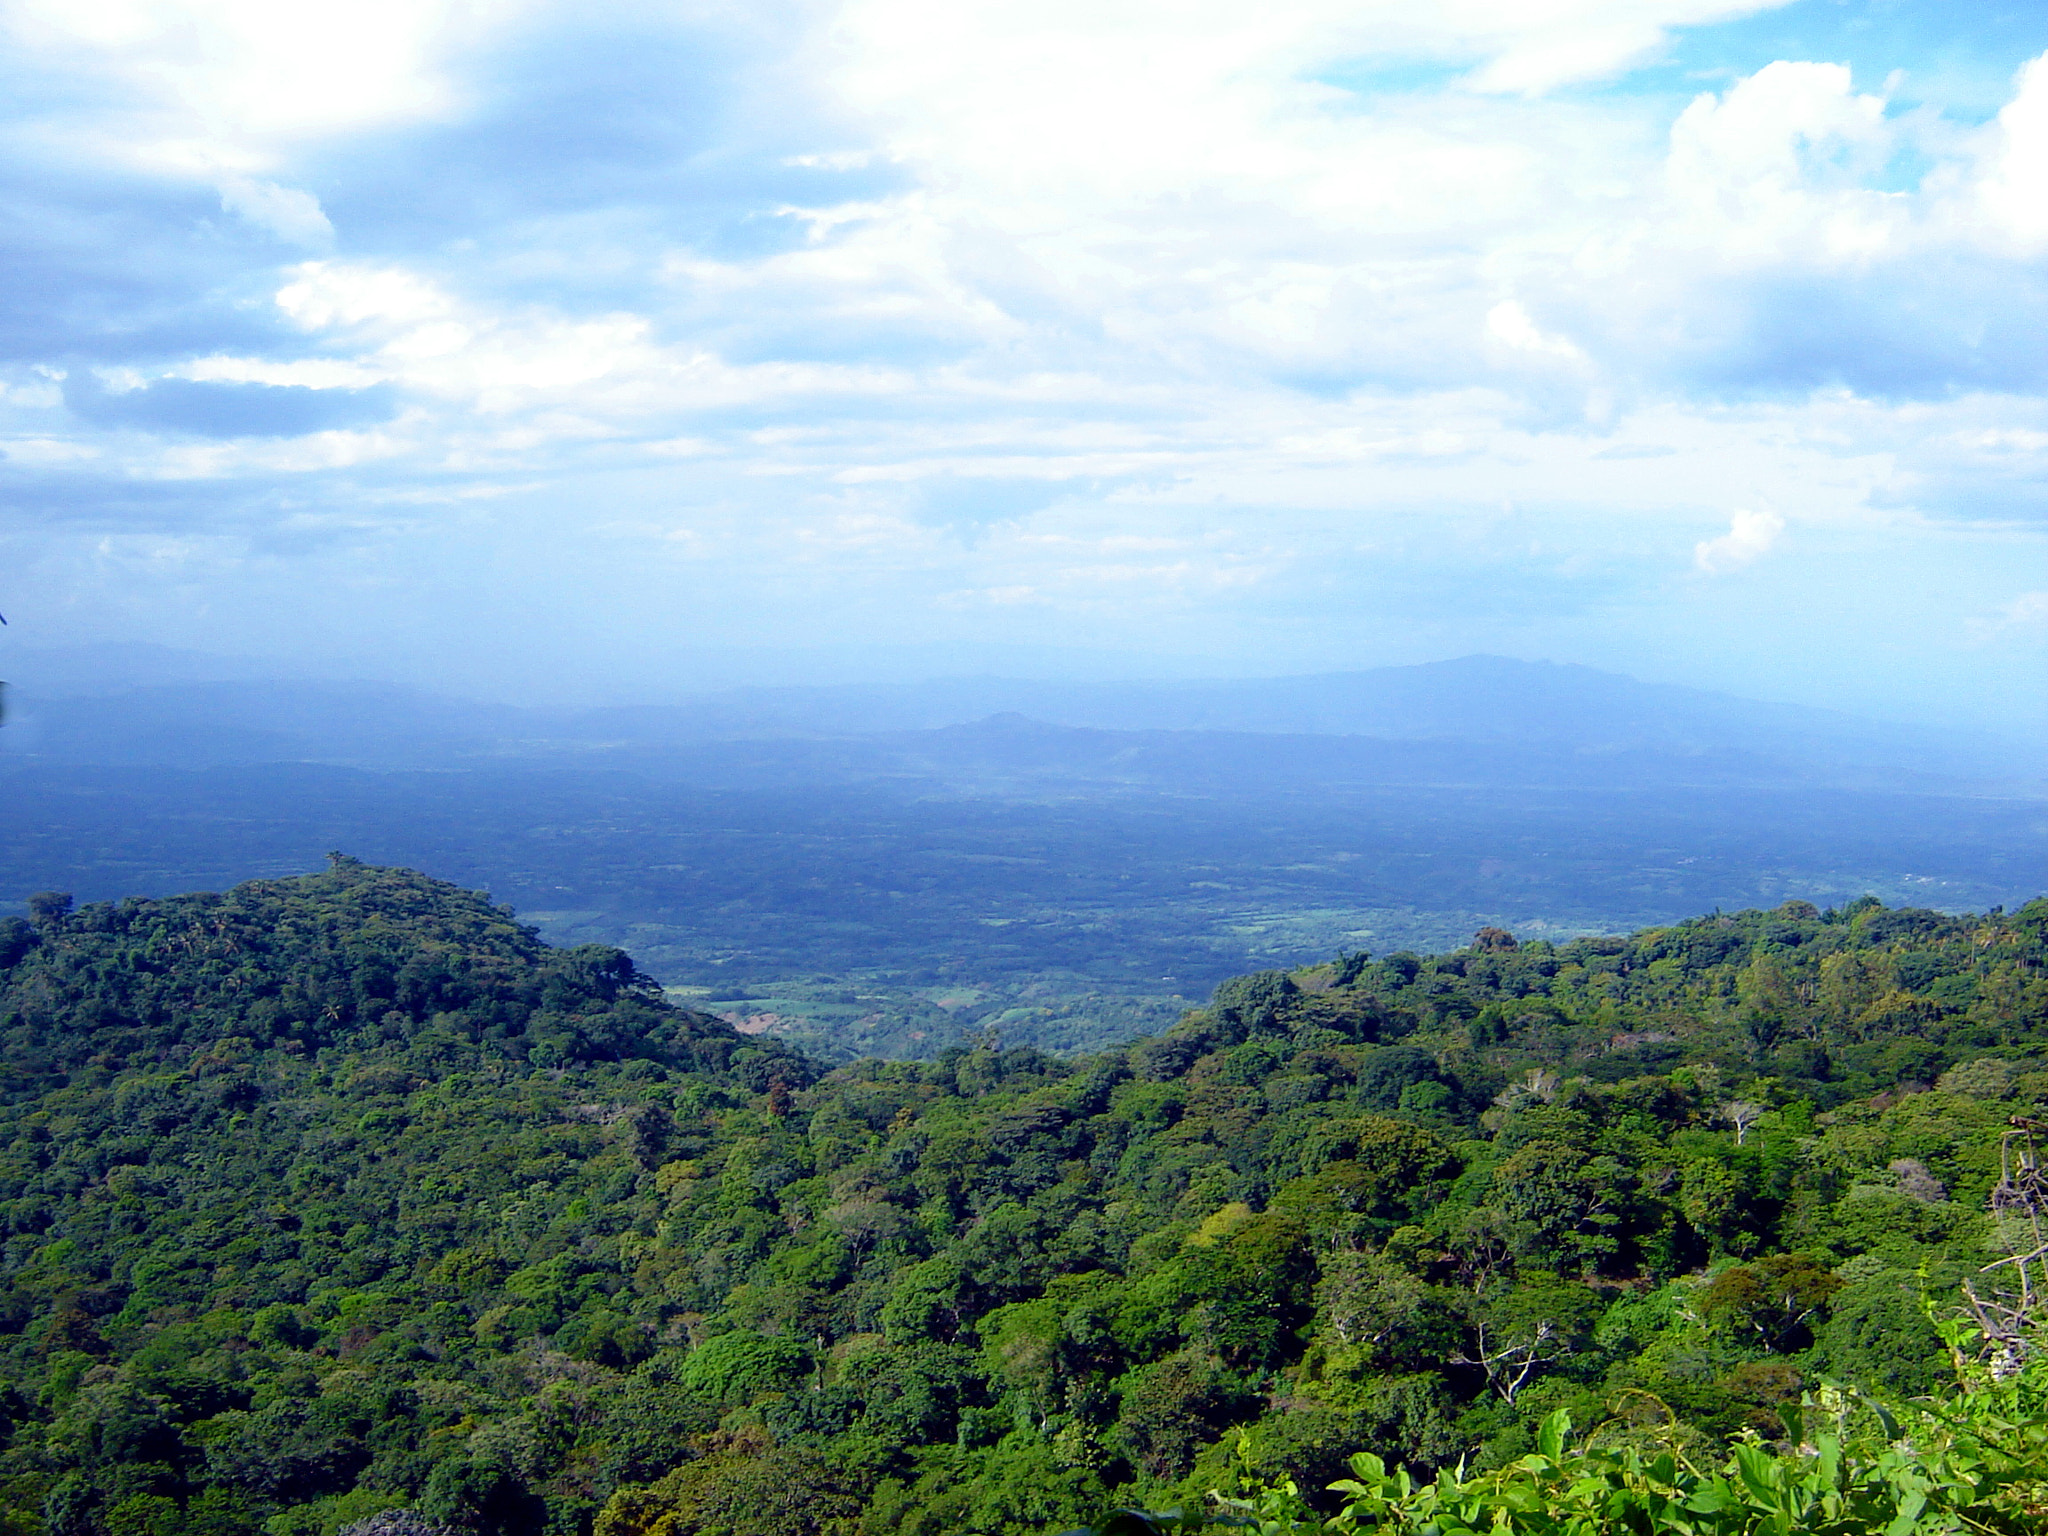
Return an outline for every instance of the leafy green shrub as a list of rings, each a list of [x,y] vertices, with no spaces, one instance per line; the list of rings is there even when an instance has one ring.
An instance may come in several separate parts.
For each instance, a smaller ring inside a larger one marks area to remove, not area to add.
[[[789,1389],[808,1367],[808,1355],[802,1346],[786,1339],[736,1331],[715,1336],[693,1351],[683,1364],[679,1380],[685,1388],[718,1402],[745,1402],[762,1393]]]

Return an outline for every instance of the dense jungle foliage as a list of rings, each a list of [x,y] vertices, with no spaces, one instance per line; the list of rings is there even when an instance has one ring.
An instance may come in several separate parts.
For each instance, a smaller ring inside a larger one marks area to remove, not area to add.
[[[1986,1335],[1965,1325],[1949,1325],[1942,1335],[1957,1350],[1955,1392],[1894,1407],[1840,1387],[1827,1386],[1779,1410],[1786,1434],[1774,1445],[1753,1431],[1736,1439],[1721,1458],[1688,1453],[1682,1426],[1666,1413],[1618,1415],[1576,1438],[1568,1410],[1553,1410],[1538,1428],[1536,1449],[1506,1464],[1480,1471],[1461,1464],[1422,1478],[1367,1451],[1351,1458],[1352,1475],[1328,1487],[1340,1508],[1327,1518],[1285,1477],[1231,1495],[1214,1491],[1204,1503],[1165,1511],[1122,1510],[1072,1536],[1529,1536],[1958,1536],[1965,1532],[2034,1536],[2048,1528],[2048,1357],[2031,1350],[2016,1370],[1998,1370],[2002,1344],[1982,1358]],[[433,1532],[399,1531],[388,1536],[434,1536]],[[2037,1318],[2019,1336],[2037,1335]],[[366,1529],[348,1536],[386,1536]]]
[[[0,928],[0,1430],[0,1530],[72,1536],[323,1536],[396,1505],[465,1532],[643,1536],[1034,1532],[1290,1477],[1313,1498],[1362,1450],[1424,1478],[1465,1458],[1475,1476],[1543,1454],[1542,1428],[1652,1402],[1675,1455],[1709,1466],[1745,1435],[1797,1440],[1801,1397],[1828,1378],[1904,1399],[1952,1379],[1938,1323],[1999,1238],[1984,1206],[2015,1118],[2048,1113],[2048,901],[1973,918],[1859,902],[1823,914],[1802,902],[1555,947],[1488,929],[1455,954],[1365,957],[1235,979],[1164,1035],[1070,1060],[985,1042],[929,1061],[820,1066],[664,1001],[616,949],[550,950],[481,895],[340,858],[327,873],[203,895],[82,907],[49,895]]]

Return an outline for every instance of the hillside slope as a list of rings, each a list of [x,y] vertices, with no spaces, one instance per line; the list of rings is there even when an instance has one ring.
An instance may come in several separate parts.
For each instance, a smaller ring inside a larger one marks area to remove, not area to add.
[[[159,1536],[317,1533],[401,1503],[472,1532],[657,1536],[1056,1530],[1119,1500],[1167,1499],[1251,1472],[1292,1472],[1312,1487],[1361,1447],[1419,1467],[1519,1454],[1535,1417],[1563,1405],[1587,1423],[1626,1390],[1655,1393],[1703,1446],[1746,1427],[1781,1434],[1777,1410],[1822,1372],[1901,1392],[1933,1386],[1940,1360],[1918,1293],[1947,1306],[1992,1236],[1983,1206],[2013,1114],[2043,1114],[2048,1087],[2048,902],[1973,919],[1860,903],[1825,915],[1799,904],[1556,947],[1489,930],[1448,956],[1397,955],[1236,979],[1165,1035],[1079,1059],[986,1048],[830,1072],[658,1000],[616,950],[548,950],[485,899],[411,874],[339,861],[328,873],[208,895],[67,909],[54,899],[0,933],[0,1024],[9,1044],[0,1126],[0,1530]]]

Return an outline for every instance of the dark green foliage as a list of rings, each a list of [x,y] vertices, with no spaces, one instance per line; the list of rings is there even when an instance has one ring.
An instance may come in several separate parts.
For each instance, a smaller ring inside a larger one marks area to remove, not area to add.
[[[206,896],[44,909],[0,933],[0,1232],[0,1533],[327,1536],[366,1521],[549,1536],[1033,1531],[1074,1524],[1115,1503],[1168,1504],[1246,1475],[1318,1483],[1360,1448],[1418,1467],[1505,1465],[1559,1407],[1587,1423],[1632,1392],[1667,1403],[1692,1443],[1782,1432],[1802,1389],[1831,1375],[1902,1393],[1934,1387],[1942,1361],[1928,1317],[1983,1260],[1984,1202],[2011,1119],[2048,1099],[2048,903],[1985,917],[1790,906],[1552,948],[1489,932],[1468,950],[1245,977],[1160,1037],[1075,1060],[987,1043],[930,1061],[817,1066],[665,1002],[615,949],[551,950],[485,900],[410,874],[338,861],[329,873]]]
[[[1843,1287],[1830,1298],[1828,1319],[1820,1332],[1820,1352],[1830,1374],[1892,1395],[1914,1395],[1936,1391],[1950,1375],[1947,1353],[1922,1301],[1913,1275],[1887,1270]]]

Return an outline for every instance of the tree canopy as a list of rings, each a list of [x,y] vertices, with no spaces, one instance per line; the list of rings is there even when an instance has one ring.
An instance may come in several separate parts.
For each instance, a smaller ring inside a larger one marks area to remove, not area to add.
[[[1710,1460],[1745,1435],[1796,1436],[1797,1404],[1824,1378],[1901,1396],[1937,1387],[1947,1358],[1935,1329],[1997,1234],[1985,1204],[2017,1117],[2048,1114],[2048,902],[1965,918],[1864,902],[1824,914],[1799,903],[1556,946],[1487,931],[1471,947],[1239,978],[1163,1035],[1068,1059],[989,1043],[927,1060],[822,1067],[665,1001],[614,948],[550,949],[484,896],[339,858],[322,874],[164,900],[38,905],[0,930],[0,1530],[74,1536],[327,1536],[376,1516],[476,1533],[1039,1532],[1075,1525],[1119,1503],[1161,1507],[1243,1478],[1294,1478],[1312,1500],[1361,1451],[1417,1474],[1513,1465],[1556,1414],[1591,1425],[1632,1394],[1668,1406],[1679,1448]]]

